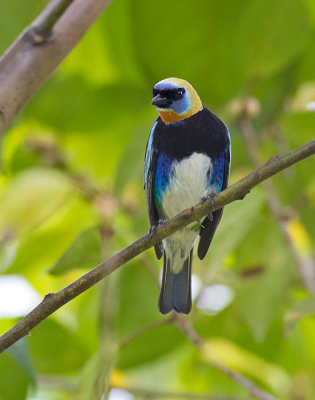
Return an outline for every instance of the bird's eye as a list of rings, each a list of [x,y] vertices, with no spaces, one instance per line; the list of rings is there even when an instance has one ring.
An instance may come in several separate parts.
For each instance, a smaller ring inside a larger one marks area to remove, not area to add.
[[[174,92],[173,93],[174,100],[181,100],[183,98],[185,91],[185,89],[184,88],[180,88],[178,89]]]

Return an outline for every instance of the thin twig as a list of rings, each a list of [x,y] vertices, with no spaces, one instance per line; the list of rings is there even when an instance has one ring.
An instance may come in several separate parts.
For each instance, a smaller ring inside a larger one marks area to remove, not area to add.
[[[212,355],[211,358],[211,364],[222,372],[229,377],[242,386],[252,395],[258,399],[263,400],[278,400],[278,399],[265,391],[261,389],[248,379],[242,375],[232,370],[226,366],[219,360]],[[189,319],[175,315],[174,318],[174,322],[183,333],[199,348],[201,352],[204,345],[204,341],[193,328]]]
[[[278,172],[310,156],[315,154],[315,140],[312,141],[284,155],[273,158],[244,178],[220,193],[211,201],[210,199],[190,209],[185,210],[170,220],[157,227],[156,232],[152,238],[147,234],[111,257],[66,287],[57,292],[46,295],[42,302],[7,332],[0,337],[0,353],[5,350],[21,338],[25,336],[38,324],[61,307],[91,287],[118,268],[163,239],[181,228],[195,221],[199,220],[204,216],[236,200],[242,199],[249,193],[251,189]]]
[[[315,293],[315,268],[313,263],[300,255],[291,237],[288,228],[288,219],[285,215],[284,211],[281,207],[276,191],[271,181],[264,181],[262,184],[266,194],[267,203],[270,210],[278,224],[281,232],[285,240],[298,268],[301,277],[305,285],[311,293]],[[240,119],[240,126],[245,143],[254,167],[256,168],[262,163],[262,159],[253,127],[248,115],[245,112]]]
[[[262,400],[279,400],[278,398],[265,391],[261,389],[248,379],[239,373],[236,372],[232,370],[227,367],[221,362],[219,360],[215,360],[212,355],[212,363],[215,367],[235,381],[240,385],[247,389],[249,393],[253,395],[256,398]]]
[[[0,59],[0,71],[2,71],[10,61],[11,61],[17,56],[19,52],[24,50],[25,44],[31,39],[32,45],[41,44],[45,41],[44,38],[44,33],[47,37],[48,32],[50,33],[52,29],[58,20],[64,12],[68,7],[74,0],[52,0],[32,24],[24,30],[5,52]],[[37,34],[43,38],[42,40],[39,38],[37,39],[33,37]]]
[[[48,37],[51,33],[54,26],[66,10],[74,0],[58,0],[58,1],[53,7],[49,13],[48,12],[46,16],[43,16],[43,20],[39,23],[33,28],[36,33],[36,34],[40,35],[44,37]]]

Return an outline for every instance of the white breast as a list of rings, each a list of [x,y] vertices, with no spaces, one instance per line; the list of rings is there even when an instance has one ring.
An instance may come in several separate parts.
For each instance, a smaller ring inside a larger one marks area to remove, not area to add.
[[[199,203],[202,198],[205,197],[211,193],[211,189],[208,185],[208,179],[209,173],[211,174],[213,166],[209,157],[200,153],[193,153],[190,157],[178,162],[174,163],[171,170],[169,183],[167,188],[162,197],[162,206],[164,215],[168,218],[171,218],[183,210]]]

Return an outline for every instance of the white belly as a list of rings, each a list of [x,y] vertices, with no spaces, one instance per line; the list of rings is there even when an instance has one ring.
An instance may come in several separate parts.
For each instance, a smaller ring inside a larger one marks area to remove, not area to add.
[[[208,183],[209,169],[212,173],[212,164],[209,157],[200,153],[193,153],[190,157],[178,162],[174,163],[171,170],[169,183],[167,188],[163,194],[162,201],[162,205],[163,213],[168,219],[173,217],[184,209],[191,207],[199,203],[202,198],[205,197],[211,193],[211,188],[209,188]]]
[[[205,155],[198,153],[193,153],[190,157],[179,162],[174,163],[171,171],[169,183],[167,188],[163,194],[162,201],[162,210],[166,218],[170,219],[185,209],[193,206],[199,203],[201,199],[205,197],[211,193],[211,188],[208,184],[208,178],[212,171],[213,166],[210,159]],[[171,270],[175,273],[179,273],[193,246],[200,231],[192,230],[192,223],[184,228],[176,232],[167,238],[163,240],[163,246],[167,257],[171,263]]]

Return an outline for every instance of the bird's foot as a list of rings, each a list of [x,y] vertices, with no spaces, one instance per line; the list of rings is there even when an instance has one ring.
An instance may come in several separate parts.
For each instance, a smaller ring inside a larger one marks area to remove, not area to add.
[[[210,194],[202,198],[201,199],[200,203],[203,204],[205,201],[210,200],[213,208],[214,206],[214,199],[215,195],[214,194]]]
[[[205,201],[210,200],[212,207],[214,207],[214,196],[216,195],[210,194],[207,196],[202,198],[201,200],[201,204],[203,204]],[[212,221],[213,221],[213,217],[212,213],[209,213],[208,216],[209,220]]]
[[[150,239],[152,239],[156,231],[157,227],[157,225],[154,225],[150,227],[149,231],[149,235]]]
[[[157,227],[165,222],[165,220],[161,219],[160,220],[159,218],[158,223],[157,225],[152,225],[149,230],[149,235],[151,240],[154,235],[157,229]]]

